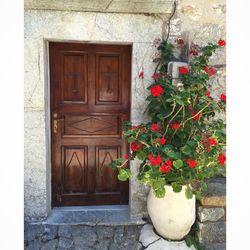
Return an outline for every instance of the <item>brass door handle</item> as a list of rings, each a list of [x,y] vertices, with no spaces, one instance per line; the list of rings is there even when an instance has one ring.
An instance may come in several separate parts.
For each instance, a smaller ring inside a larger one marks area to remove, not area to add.
[[[56,135],[58,128],[58,121],[62,121],[65,119],[63,118],[58,118],[58,114],[56,113],[54,113],[53,116],[53,131]]]

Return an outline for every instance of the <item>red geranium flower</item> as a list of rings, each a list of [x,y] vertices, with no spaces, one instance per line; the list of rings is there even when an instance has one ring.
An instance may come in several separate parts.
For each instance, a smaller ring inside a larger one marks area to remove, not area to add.
[[[226,104],[226,96],[223,92],[220,97],[221,101],[225,102]]]
[[[186,67],[183,66],[179,68],[179,73],[182,75],[187,75],[189,73],[189,69]]]
[[[206,92],[205,95],[206,96],[210,98],[212,98],[211,95],[211,93],[210,92]]]
[[[170,171],[171,169],[171,167],[165,164],[163,164],[160,166],[160,170],[162,173],[166,173]]]
[[[169,159],[168,158],[165,162],[166,165],[170,167],[172,166],[172,161]]]
[[[187,161],[186,159],[186,162],[189,166],[191,168],[195,168],[198,164],[198,162],[197,161],[192,159],[188,159]]]
[[[153,132],[153,131],[160,132],[160,130],[161,130],[159,125],[157,123],[153,123],[150,128],[150,131]]]
[[[159,154],[155,157],[154,158],[152,154],[149,154],[148,157],[149,160],[152,165],[159,165],[162,161],[161,156]]]
[[[143,80],[144,76],[144,72],[142,70],[139,74],[139,78],[142,78]]]
[[[173,129],[176,130],[180,127],[180,124],[178,123],[174,123],[172,126]]]
[[[163,92],[163,88],[159,85],[151,87],[150,91],[151,91],[152,96],[156,97],[160,96]]]
[[[124,159],[128,160],[129,158],[128,154],[126,154],[122,157],[124,157]]]
[[[154,73],[152,76],[153,79],[155,80],[159,80],[161,76],[161,74],[159,73]]]
[[[213,68],[209,68],[209,75],[212,76],[215,74],[215,69]]]
[[[137,145],[137,143],[135,140],[132,144],[131,142],[131,150],[135,152],[139,150],[142,146],[142,144]]]
[[[212,145],[216,146],[217,145],[217,141],[213,138],[208,138],[208,142],[211,146]]]
[[[201,113],[197,114],[199,113],[196,114],[196,113],[192,111],[191,114],[193,118],[195,121],[199,120]]]
[[[210,69],[207,65],[206,68],[205,66],[203,70],[208,74],[211,76],[213,76],[215,73],[215,69],[211,67]]]
[[[222,47],[226,45],[226,44],[225,40],[220,39],[217,43],[218,45]]]
[[[219,161],[221,166],[224,166],[226,160],[226,156],[224,154],[220,153],[218,157],[218,161]]]
[[[167,141],[166,139],[162,137],[160,140],[161,145],[165,145]]]

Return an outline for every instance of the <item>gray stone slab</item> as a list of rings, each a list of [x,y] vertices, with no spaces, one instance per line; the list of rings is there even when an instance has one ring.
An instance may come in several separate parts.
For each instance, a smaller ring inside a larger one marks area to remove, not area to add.
[[[216,222],[198,223],[198,237],[200,241],[200,242],[207,243],[222,243],[226,242],[226,223],[223,221],[220,221]]]
[[[151,224],[147,224],[146,225],[145,224],[141,230],[141,231],[140,235],[139,240],[142,244],[145,248],[146,247],[150,244],[151,244],[156,241],[160,239],[160,238],[161,237],[154,233],[153,226]]]
[[[149,250],[194,250],[194,248],[192,247],[188,247],[185,242],[185,241],[178,241],[173,242],[165,240],[161,238],[162,239],[157,240],[157,241],[150,245],[146,248],[144,249]]]
[[[76,225],[80,224],[92,226],[99,225],[104,225],[108,226],[117,225],[142,225],[146,223],[143,220],[133,219],[130,218],[129,207],[127,206],[93,206],[91,207],[82,207],[74,208],[76,207],[60,208],[54,208],[51,213],[48,217],[44,222],[44,224],[59,225]]]
[[[213,207],[205,207],[199,206],[197,210],[197,215],[200,222],[213,221],[217,221],[223,218],[225,214],[225,212],[224,208],[220,207],[217,208]]]

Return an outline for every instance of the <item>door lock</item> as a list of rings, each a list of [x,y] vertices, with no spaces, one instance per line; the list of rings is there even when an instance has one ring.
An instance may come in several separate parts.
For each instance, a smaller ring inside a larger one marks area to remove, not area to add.
[[[65,119],[61,118],[58,118],[58,114],[56,113],[54,113],[53,116],[53,131],[56,135],[58,128],[58,121],[62,121]]]

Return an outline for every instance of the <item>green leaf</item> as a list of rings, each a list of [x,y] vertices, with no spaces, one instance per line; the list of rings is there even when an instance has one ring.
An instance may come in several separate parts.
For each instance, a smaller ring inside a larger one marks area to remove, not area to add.
[[[201,192],[197,191],[194,192],[194,193],[197,200],[200,200],[201,198]]]
[[[183,165],[183,161],[179,159],[173,162],[173,166],[177,169],[181,168]]]
[[[193,193],[191,189],[189,188],[191,187],[187,187],[185,191],[186,198],[188,199],[192,199],[193,195]]]
[[[164,188],[153,189],[154,193],[157,198],[163,198],[165,195],[165,188],[163,187]]]
[[[192,152],[191,148],[189,147],[191,146],[186,145],[182,148],[182,152],[186,155],[190,156]]]
[[[152,179],[150,183],[150,184],[153,189],[154,193],[157,198],[163,198],[165,195],[165,189],[164,187],[166,183],[164,178],[155,178],[157,179]]]
[[[145,160],[147,157],[147,153],[143,151],[141,151],[136,154],[138,155],[136,155],[139,160]]]
[[[130,170],[131,169],[121,169],[119,172],[118,176],[117,176],[120,181],[126,181],[131,178],[132,174]]]
[[[182,186],[179,184],[175,182],[174,181],[171,185],[173,189],[174,192],[178,193],[182,191]]]

